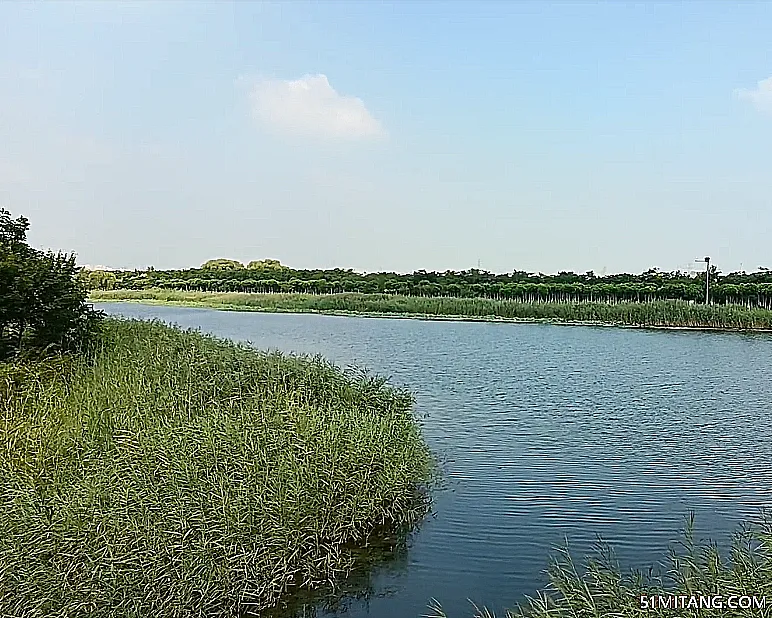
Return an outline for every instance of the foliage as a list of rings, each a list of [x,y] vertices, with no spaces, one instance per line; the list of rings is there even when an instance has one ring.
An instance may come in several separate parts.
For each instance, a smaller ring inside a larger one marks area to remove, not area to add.
[[[78,279],[82,285],[89,289],[111,290],[117,288],[118,277],[115,272],[111,271],[98,270],[89,270],[81,269],[78,274]]]
[[[694,304],[682,301],[626,302],[609,303],[599,302],[558,302],[502,300],[479,298],[415,297],[358,293],[323,295],[303,294],[258,294],[203,292],[187,292],[153,289],[147,290],[123,290],[92,292],[92,300],[130,300],[185,304],[238,310],[343,313],[446,318],[527,320],[627,325],[646,327],[680,327],[749,330],[772,329],[772,310],[753,307]]]
[[[362,372],[345,372],[320,359],[267,353],[159,324],[107,319],[93,359],[87,363],[79,356],[53,357],[36,364],[0,365],[0,573],[0,615],[29,617],[70,616],[222,616],[268,608],[295,586],[312,587],[335,578],[352,565],[349,544],[362,544],[378,527],[412,526],[426,514],[425,484],[432,469],[429,454],[412,411],[412,396]]]
[[[201,267],[202,270],[222,270],[243,269],[244,265],[239,261],[227,259],[213,259],[204,263]]]
[[[9,212],[0,208],[0,360],[26,349],[37,350],[54,348],[68,350],[80,348],[87,343],[96,328],[98,316],[85,302],[87,292],[79,280],[75,256],[62,253],[44,252],[34,249],[25,242],[29,224],[23,216],[13,220]]]
[[[280,270],[288,268],[281,264],[279,260],[269,259],[265,259],[263,260],[256,260],[250,261],[247,265],[247,269],[260,270]]]

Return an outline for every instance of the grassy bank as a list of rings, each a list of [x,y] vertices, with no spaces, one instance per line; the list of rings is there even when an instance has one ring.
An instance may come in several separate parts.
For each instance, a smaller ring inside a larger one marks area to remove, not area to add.
[[[156,324],[108,320],[94,359],[64,358],[24,365],[0,365],[0,616],[218,616],[271,607],[297,586],[311,588],[340,576],[352,563],[352,547],[365,541],[375,528],[397,529],[414,525],[426,512],[426,496],[421,490],[431,470],[430,458],[412,413],[412,397],[369,376],[342,371],[321,360],[260,353],[234,344]]]
[[[93,301],[128,300],[249,311],[290,312],[318,312],[322,313],[446,318],[534,320],[622,325],[650,327],[704,328],[742,330],[772,330],[772,310],[735,306],[690,304],[682,301],[662,301],[642,303],[571,303],[523,302],[509,300],[415,297],[355,293],[323,295],[297,294],[259,294],[152,290],[127,290],[95,291],[90,295]]]

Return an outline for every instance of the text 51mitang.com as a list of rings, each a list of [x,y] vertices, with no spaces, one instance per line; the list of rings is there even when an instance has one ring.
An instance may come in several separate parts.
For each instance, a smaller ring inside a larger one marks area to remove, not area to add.
[[[746,595],[655,595],[645,596],[641,595],[640,600],[640,609],[663,610],[686,610],[697,609],[720,610],[730,609],[755,610],[764,610],[767,606],[767,600],[766,596]]]

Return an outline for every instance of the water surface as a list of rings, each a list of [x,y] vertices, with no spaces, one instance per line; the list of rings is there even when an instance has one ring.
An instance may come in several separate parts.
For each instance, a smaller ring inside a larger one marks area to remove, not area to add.
[[[697,537],[714,539],[724,547],[739,524],[769,505],[772,494],[772,385],[769,379],[772,339],[769,335],[646,330],[558,325],[431,321],[238,312],[101,302],[98,307],[112,314],[159,319],[267,348],[300,353],[320,353],[339,365],[365,366],[414,391],[427,442],[443,461],[448,487],[435,495],[435,512],[418,531],[407,553],[373,575],[374,595],[326,615],[377,618],[422,616],[431,597],[439,599],[450,616],[472,616],[470,599],[499,613],[546,584],[544,572],[552,548],[568,541],[578,559],[589,552],[599,536],[612,543],[623,566],[644,568],[664,558],[681,531],[688,512],[695,511]]]

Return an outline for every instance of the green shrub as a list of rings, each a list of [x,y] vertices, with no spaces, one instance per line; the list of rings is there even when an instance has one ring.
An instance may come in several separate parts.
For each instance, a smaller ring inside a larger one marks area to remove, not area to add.
[[[99,314],[86,303],[86,291],[77,278],[78,270],[74,255],[35,250],[26,243],[26,235],[29,225],[24,217],[13,219],[7,211],[0,209],[0,361],[24,350],[80,350],[91,341],[98,327]]]

